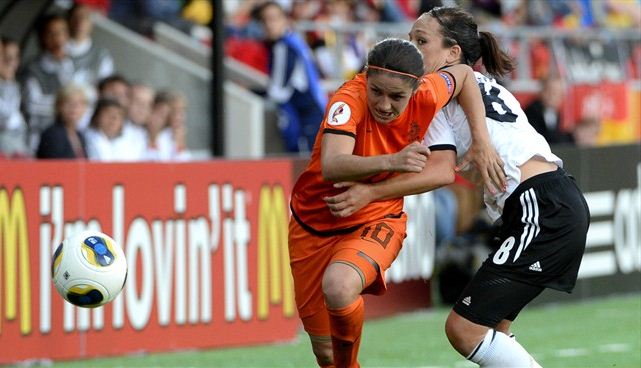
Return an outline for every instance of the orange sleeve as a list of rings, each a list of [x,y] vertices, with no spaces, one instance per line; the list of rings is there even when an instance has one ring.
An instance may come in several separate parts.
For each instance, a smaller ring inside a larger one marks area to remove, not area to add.
[[[358,124],[366,119],[368,113],[366,101],[364,97],[366,94],[366,85],[361,75],[357,75],[355,78],[343,84],[328,102],[326,112],[322,122],[320,130],[324,133],[345,134],[355,137]]]
[[[451,73],[444,71],[439,71],[426,75],[423,79],[423,84],[432,92],[437,112],[451,100],[456,87],[456,81]]]

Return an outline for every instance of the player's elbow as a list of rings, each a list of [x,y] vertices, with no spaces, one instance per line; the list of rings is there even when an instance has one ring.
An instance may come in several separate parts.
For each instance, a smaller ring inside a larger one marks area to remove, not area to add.
[[[337,174],[336,170],[335,170],[329,165],[321,165],[321,174],[323,178],[323,180],[333,182],[338,181],[341,179]]]

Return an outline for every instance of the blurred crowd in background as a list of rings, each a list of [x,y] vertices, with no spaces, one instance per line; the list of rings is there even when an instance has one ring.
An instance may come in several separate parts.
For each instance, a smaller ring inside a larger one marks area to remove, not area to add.
[[[39,54],[22,61],[20,42],[3,35],[0,47],[0,152],[4,157],[77,158],[106,161],[185,160],[190,157],[185,138],[187,101],[184,94],[175,90],[153,90],[147,81],[127,80],[115,66],[108,46],[92,43],[92,12],[98,12],[151,39],[153,23],[163,22],[191,36],[206,45],[211,45],[213,4],[208,0],[58,0],[52,10],[39,19],[34,30],[38,36]],[[471,12],[482,26],[501,34],[507,27],[541,26],[553,29],[641,29],[641,0],[561,0],[539,1],[512,0],[283,0],[268,2],[274,6],[267,12],[262,11],[266,2],[262,0],[225,0],[224,4],[225,34],[225,54],[269,76],[270,84],[263,95],[280,107],[279,125],[285,151],[307,153],[311,148],[329,90],[320,88],[322,81],[348,79],[362,69],[368,48],[376,41],[365,32],[338,32],[325,28],[299,30],[296,25],[328,23],[339,25],[365,23],[410,23],[419,15],[436,6],[460,6]],[[562,105],[566,97],[566,78],[589,78],[592,73],[579,73],[581,68],[573,68],[574,74],[554,64],[552,46],[543,39],[529,44],[530,79],[541,81],[540,93],[529,97],[525,107],[532,124],[551,143],[595,144],[601,127],[598,112],[581,116],[569,124],[562,124]],[[622,69],[614,72],[614,79],[640,79],[641,45],[637,40],[627,47]],[[594,51],[595,45],[589,44],[587,48],[592,52],[607,54],[608,48]],[[505,44],[516,55],[519,44]],[[335,52],[340,41],[340,56]]]
[[[69,159],[87,159],[97,161],[182,161],[191,158],[185,140],[187,100],[181,91],[169,89],[155,90],[146,81],[128,80],[115,67],[108,45],[96,45],[91,38],[93,27],[91,14],[96,10],[92,2],[60,2],[38,20],[36,27],[38,53],[27,60],[22,60],[20,42],[4,35],[0,44],[0,146],[0,156],[8,158]]]

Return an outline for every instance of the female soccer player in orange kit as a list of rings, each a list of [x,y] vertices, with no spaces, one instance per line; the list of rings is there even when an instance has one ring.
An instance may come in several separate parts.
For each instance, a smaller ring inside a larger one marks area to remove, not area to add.
[[[455,65],[425,76],[422,55],[415,45],[406,40],[388,39],[377,43],[369,53],[366,72],[343,84],[330,100],[315,143],[310,162],[294,186],[291,202],[292,217],[289,227],[289,252],[299,315],[308,334],[318,363],[322,367],[359,367],[357,356],[364,317],[363,293],[381,294],[385,292],[384,274],[400,251],[405,234],[406,222],[402,197],[369,204],[355,215],[339,219],[331,214],[323,199],[343,191],[333,187],[334,182],[348,181],[378,182],[403,172],[422,172],[429,150],[419,143],[436,112],[456,95],[467,115],[474,140],[468,160],[473,160],[481,170],[488,185],[492,181],[500,188],[504,186],[503,164],[489,144],[485,123],[483,102],[471,68],[466,65]]]

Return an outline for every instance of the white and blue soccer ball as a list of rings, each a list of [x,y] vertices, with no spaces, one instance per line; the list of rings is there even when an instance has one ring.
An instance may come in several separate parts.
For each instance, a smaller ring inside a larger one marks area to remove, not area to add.
[[[57,248],[52,258],[51,270],[53,282],[58,292],[65,300],[79,307],[92,308],[98,307],[110,302],[122,291],[127,277],[127,264],[123,250],[112,238],[102,232],[92,231],[83,231],[66,238]]]

